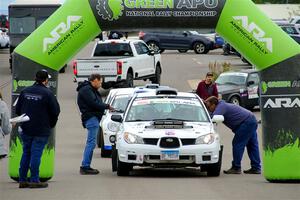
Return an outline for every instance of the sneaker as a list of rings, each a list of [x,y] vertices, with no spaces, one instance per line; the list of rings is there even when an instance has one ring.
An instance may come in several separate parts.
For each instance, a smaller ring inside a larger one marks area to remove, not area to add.
[[[30,182],[29,184],[29,188],[47,188],[48,187],[48,183],[44,182]]]
[[[96,169],[94,169],[90,167],[80,167],[80,174],[83,175],[94,175],[99,174],[99,171]]]
[[[247,170],[242,171],[246,174],[261,174],[261,170],[259,169],[251,168]]]
[[[20,182],[19,184],[19,188],[28,188],[29,187],[29,183],[27,182]]]
[[[241,169],[240,168],[232,167],[230,169],[222,171],[226,174],[241,174]]]

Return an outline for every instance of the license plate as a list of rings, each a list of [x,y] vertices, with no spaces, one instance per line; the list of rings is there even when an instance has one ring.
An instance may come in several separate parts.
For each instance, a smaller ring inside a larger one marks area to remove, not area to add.
[[[160,159],[163,160],[179,160],[179,151],[161,151],[161,154]]]

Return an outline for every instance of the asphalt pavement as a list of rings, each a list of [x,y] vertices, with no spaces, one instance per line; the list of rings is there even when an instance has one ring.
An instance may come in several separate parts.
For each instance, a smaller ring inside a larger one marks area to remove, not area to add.
[[[61,114],[56,129],[56,148],[55,175],[49,182],[49,187],[45,189],[19,189],[18,184],[9,178],[7,172],[7,159],[1,159],[0,164],[0,200],[15,200],[20,199],[24,200],[45,199],[65,200],[116,199],[160,199],[164,200],[187,199],[226,199],[230,200],[241,199],[299,199],[299,184],[275,184],[267,182],[262,175],[228,175],[221,173],[220,177],[208,177],[194,169],[137,169],[128,177],[119,177],[111,171],[111,160],[107,158],[100,158],[100,149],[95,149],[92,166],[100,170],[100,174],[93,176],[79,174],[79,168],[85,143],[86,132],[81,125],[80,116],[76,103],[76,85],[73,81],[72,70],[69,63],[66,73],[59,75],[58,99],[61,107]],[[162,84],[171,86],[181,91],[191,91],[199,80],[203,78],[208,70],[208,62],[230,62],[233,68],[241,68],[248,67],[235,56],[222,56],[220,50],[215,50],[206,55],[197,55],[192,51],[182,54],[175,51],[167,51],[162,54],[163,64]],[[0,49],[0,88],[6,100],[10,105],[11,77],[8,65],[8,51]],[[222,170],[229,168],[231,164],[231,142],[233,135],[229,129],[220,123],[218,130],[221,134],[221,140],[224,146]],[[78,57],[89,56],[93,43],[91,43],[76,56]],[[249,160],[245,151],[242,165],[245,170],[250,167]],[[261,126],[258,130],[260,146],[262,142],[261,133]],[[254,110],[255,115],[260,119],[260,110]],[[145,83],[142,81],[135,81],[136,86]],[[8,145],[8,136],[6,140]]]

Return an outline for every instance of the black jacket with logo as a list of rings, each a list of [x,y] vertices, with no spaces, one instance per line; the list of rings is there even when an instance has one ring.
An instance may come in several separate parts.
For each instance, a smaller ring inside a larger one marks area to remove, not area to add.
[[[29,121],[22,123],[21,127],[24,134],[36,136],[50,136],[50,131],[56,124],[60,111],[60,107],[54,94],[44,85],[40,83],[36,83],[31,86],[24,89],[20,94],[16,107],[16,114],[21,115],[25,113],[30,119]]]
[[[94,88],[89,81],[84,81],[84,82],[80,84],[77,88],[78,94],[77,99],[77,103],[79,107],[81,114],[81,119],[83,123],[87,120],[94,116],[96,116],[99,120],[100,121],[105,110],[109,108],[108,104],[103,103],[101,96],[97,89]]]

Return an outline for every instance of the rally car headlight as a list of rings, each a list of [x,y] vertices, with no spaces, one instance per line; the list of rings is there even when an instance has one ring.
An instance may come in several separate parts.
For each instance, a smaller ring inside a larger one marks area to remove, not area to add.
[[[109,122],[107,125],[108,130],[113,132],[117,132],[119,128],[119,124],[113,122]]]
[[[124,140],[129,144],[142,144],[144,143],[142,138],[134,134],[128,133],[130,132],[125,132],[124,135]]]
[[[213,143],[215,139],[215,135],[212,133],[209,134],[201,136],[196,139],[196,144],[211,144]]]

